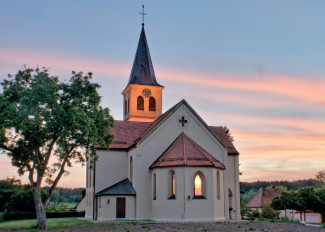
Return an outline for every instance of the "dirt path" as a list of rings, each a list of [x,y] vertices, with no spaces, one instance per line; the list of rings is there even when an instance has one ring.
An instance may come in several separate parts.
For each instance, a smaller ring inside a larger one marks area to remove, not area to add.
[[[60,228],[59,232],[60,231],[65,232],[84,232],[97,231],[95,232],[110,231],[122,232],[131,231],[141,232],[154,231],[171,231],[175,232],[192,231],[211,231],[234,232],[252,231],[261,232],[325,232],[325,228],[320,228],[308,226],[286,223],[255,222],[228,222],[226,223],[169,223],[165,224],[157,223],[122,224],[99,226],[80,226]]]

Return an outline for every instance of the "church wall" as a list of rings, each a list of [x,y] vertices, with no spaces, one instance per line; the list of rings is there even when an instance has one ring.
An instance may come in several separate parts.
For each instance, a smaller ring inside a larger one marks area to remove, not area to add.
[[[214,186],[214,214],[215,220],[225,220],[224,210],[225,206],[224,185],[224,170],[216,169],[215,168],[213,176],[215,185]],[[217,193],[217,182],[218,184],[217,177],[217,171],[219,171],[220,187],[220,198],[218,198]]]
[[[216,201],[216,194],[215,190],[216,184],[216,180],[215,176],[216,168],[208,167],[185,167],[185,184],[186,194],[185,192],[186,200],[186,216],[185,220],[194,221],[207,221],[220,220],[220,221],[224,220],[223,213],[223,201]],[[206,185],[206,199],[193,199],[194,193],[194,176],[198,171],[202,172],[205,177]],[[190,196],[190,199],[187,197]]]
[[[237,156],[229,156],[228,159],[228,163],[227,168],[225,172],[225,184],[226,182],[225,195],[226,205],[225,212],[228,218],[230,219],[236,220],[240,220],[240,202],[239,171],[239,157]],[[230,190],[233,196],[231,197],[232,201],[230,204],[229,199],[229,190]],[[231,216],[230,218],[229,212],[229,206],[232,206],[233,210],[231,212]]]
[[[137,219],[148,219],[151,217],[152,191],[152,187],[151,183],[152,179],[149,169],[150,165],[155,161],[182,132],[184,132],[212,155],[213,155],[219,160],[226,165],[228,157],[226,150],[207,129],[197,121],[192,113],[191,114],[186,106],[181,107],[164,122],[142,142],[138,146],[138,147],[132,150],[129,155],[133,154],[134,162],[134,176],[133,185],[137,193],[136,206],[137,204]],[[188,122],[183,128],[179,121],[183,115]],[[212,206],[210,215],[214,215],[214,211]],[[214,205],[212,201],[206,204]]]
[[[127,152],[121,151],[97,150],[98,159],[96,162],[96,172],[95,193],[96,193],[108,187],[121,181],[127,177]]]
[[[181,118],[183,115],[188,121],[184,127],[184,132],[191,138],[196,142],[203,148],[212,155],[218,160],[225,165],[227,164],[227,159],[228,157],[226,148],[214,137],[197,118],[187,107],[183,106],[181,110],[177,112],[178,116],[177,118]],[[180,122],[177,126],[181,126]]]
[[[183,168],[179,167],[172,168],[157,168],[152,171],[152,178],[154,173],[156,174],[156,184],[157,188],[156,195],[156,200],[153,200],[153,197],[151,198],[152,204],[152,213],[151,218],[152,220],[161,221],[167,220],[168,221],[181,221],[184,216],[184,181],[183,183],[184,176],[184,172]],[[168,199],[169,195],[168,194],[168,184],[170,184],[168,180],[168,172],[172,169],[175,173],[175,187],[176,192],[175,193],[176,199]],[[151,191],[152,195],[153,196],[153,191]]]
[[[152,220],[161,221],[212,221],[217,220],[221,221],[225,220],[224,213],[224,202],[221,194],[220,200],[217,200],[216,191],[216,168],[210,167],[186,167],[172,167],[156,168],[152,170],[151,176],[153,177],[154,173],[156,174],[156,184],[157,188],[156,195],[156,200],[151,199],[152,203]],[[193,199],[194,193],[194,176],[198,171],[202,172],[206,181],[205,185],[206,187],[206,199]],[[175,172],[176,188],[176,199],[168,199],[168,173],[171,169]]]
[[[116,198],[119,197],[126,198],[125,217],[125,219],[130,220],[134,220],[135,218],[135,196],[102,196],[98,197],[98,203],[99,202],[100,202],[100,206],[98,209],[97,220],[99,221],[112,220],[116,220]]]

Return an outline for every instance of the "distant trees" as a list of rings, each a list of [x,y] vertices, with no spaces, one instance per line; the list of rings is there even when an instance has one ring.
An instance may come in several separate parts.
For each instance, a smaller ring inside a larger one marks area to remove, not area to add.
[[[319,186],[317,187],[321,187],[325,188],[325,169],[322,170],[316,173],[315,179],[320,183],[316,184]]]
[[[4,180],[0,180],[0,211],[5,212],[3,211],[12,212],[28,212],[35,211],[35,206],[33,198],[33,191],[31,185],[22,185],[20,181],[14,178],[8,178]],[[41,189],[42,200],[47,197],[48,193],[45,189]]]
[[[316,190],[312,187],[298,188],[300,189],[297,191],[285,191],[280,195],[274,198],[271,204],[271,207],[277,210],[283,210],[290,209],[297,210],[303,212],[307,210],[311,210],[318,213],[322,214],[322,221],[325,222],[325,189],[316,189]]]
[[[227,135],[231,142],[232,141],[233,143],[234,139],[234,138],[231,133],[229,128],[227,126],[223,126],[223,128]]]
[[[240,182],[240,188],[241,192],[247,192],[253,189],[255,191],[263,187],[266,188],[270,186],[278,186],[276,187],[281,186],[280,188],[290,190],[297,190],[302,187],[317,187],[319,182],[317,180],[313,179],[306,179],[306,180],[286,181],[287,180],[277,181],[264,181],[244,182]]]
[[[2,92],[0,92],[0,150],[8,155],[13,166],[17,167],[19,176],[27,173],[33,192],[34,202],[37,218],[37,228],[42,229],[46,228],[46,215],[45,210],[62,176],[68,174],[66,168],[71,167],[74,163],[85,163],[86,156],[96,160],[96,145],[108,147],[113,138],[110,132],[113,120],[109,113],[109,109],[100,107],[100,96],[98,92],[99,84],[91,82],[92,74],[87,74],[72,72],[72,76],[69,81],[59,82],[58,77],[51,76],[45,68],[33,70],[25,67],[14,76],[9,75],[2,83]],[[44,181],[51,186],[45,200],[41,198],[41,187]]]

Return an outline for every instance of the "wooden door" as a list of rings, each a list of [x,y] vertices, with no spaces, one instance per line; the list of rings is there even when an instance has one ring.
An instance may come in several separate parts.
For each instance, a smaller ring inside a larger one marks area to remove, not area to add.
[[[125,209],[126,207],[125,198],[116,198],[116,218],[125,218]]]

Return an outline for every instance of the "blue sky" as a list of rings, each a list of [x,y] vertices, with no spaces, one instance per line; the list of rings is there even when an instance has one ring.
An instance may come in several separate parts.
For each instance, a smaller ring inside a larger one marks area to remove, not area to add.
[[[318,170],[325,169],[325,64],[324,1],[264,1],[260,0],[252,1],[229,0],[225,1],[129,1],[34,1],[0,1],[0,82],[4,79],[8,73],[15,73],[25,64],[30,67],[41,66],[50,67],[51,74],[57,75],[62,79],[68,79],[72,70],[94,73],[94,80],[102,85],[101,91],[103,106],[108,107],[116,119],[122,119],[122,99],[121,92],[127,83],[141,30],[141,4],[145,4],[145,27],[152,59],[158,81],[165,87],[163,98],[163,111],[185,98],[209,125],[228,125],[235,138],[235,144],[240,152],[241,168],[244,174],[241,180],[312,178]],[[68,178],[61,183],[70,187],[72,179],[82,187],[84,171],[80,168],[76,167]],[[0,173],[1,178],[15,174],[15,170],[9,167],[9,161],[4,159]]]

